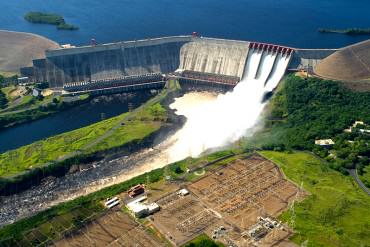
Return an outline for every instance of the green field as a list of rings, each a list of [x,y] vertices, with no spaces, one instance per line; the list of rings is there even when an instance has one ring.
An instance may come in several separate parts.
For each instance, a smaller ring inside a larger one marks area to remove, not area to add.
[[[297,243],[304,243],[306,240],[307,246],[337,246],[370,246],[370,199],[356,184],[351,177],[345,176],[338,172],[331,169],[321,161],[312,155],[307,153],[301,152],[288,153],[269,151],[262,151],[261,154],[278,164],[282,169],[287,177],[298,185],[302,183],[305,190],[312,194],[303,201],[295,204],[294,211],[290,210],[284,213],[281,217],[284,221],[290,223],[294,222],[295,235],[291,239]]]
[[[370,166],[366,166],[363,170],[364,170],[364,173],[361,175],[360,176],[361,181],[369,188],[370,188]]]
[[[156,98],[151,100],[133,112],[117,116],[94,124],[89,126],[48,138],[17,149],[0,154],[0,177],[6,177],[13,176],[28,169],[34,168],[55,160],[61,160],[68,156],[72,156],[76,153],[81,153],[88,154],[97,151],[105,150],[123,145],[134,140],[140,140],[159,129],[166,120],[166,110],[160,105],[159,101],[164,95],[160,95]]]

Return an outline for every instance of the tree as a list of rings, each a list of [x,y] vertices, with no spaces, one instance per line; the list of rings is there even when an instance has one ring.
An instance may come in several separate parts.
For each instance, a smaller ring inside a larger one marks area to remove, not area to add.
[[[0,108],[2,109],[6,108],[6,106],[8,102],[8,101],[4,93],[0,90]]]
[[[55,104],[58,104],[59,102],[60,101],[56,98],[53,98],[52,102]]]
[[[184,173],[183,172],[183,171],[180,166],[177,166],[175,169],[175,173],[178,174]]]

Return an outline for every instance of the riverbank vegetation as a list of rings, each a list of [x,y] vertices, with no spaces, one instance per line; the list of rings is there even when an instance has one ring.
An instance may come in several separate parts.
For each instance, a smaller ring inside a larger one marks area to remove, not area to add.
[[[322,158],[326,159],[331,167],[346,174],[348,169],[354,168],[357,165],[361,166],[361,170],[369,165],[368,157],[370,157],[369,134],[361,133],[355,129],[352,133],[347,133],[343,131],[348,128],[356,121],[363,121],[370,124],[370,92],[354,92],[345,88],[336,82],[312,78],[304,79],[290,74],[286,79],[277,93],[273,98],[271,102],[269,112],[266,117],[266,128],[256,135],[254,139],[248,141],[250,145],[254,145],[264,149],[285,150],[308,150],[314,152]],[[332,139],[336,144],[330,149],[324,148],[314,144],[316,139]]]
[[[176,82],[171,81],[166,89],[140,107],[131,112],[122,114],[118,116],[75,130],[32,143],[23,147],[0,154],[0,177],[6,178],[0,189],[3,190],[7,183],[6,181],[10,180],[25,173],[31,173],[30,170],[35,170],[39,167],[47,168],[54,163],[59,163],[63,161],[69,162],[72,157],[81,155],[85,158],[90,155],[94,157],[96,153],[108,152],[109,150],[118,149],[123,146],[135,143],[138,147],[139,142],[157,131],[163,126],[167,124],[168,112],[162,105],[162,101],[167,100],[167,96],[171,95],[178,89]]]
[[[52,95],[44,96],[40,95],[36,97],[32,95],[32,88],[27,86],[12,85],[0,88],[0,129],[5,128],[45,117],[49,115],[88,101],[89,99],[89,95],[84,95],[82,97],[71,100],[65,101],[66,98],[62,96],[55,97]],[[43,83],[32,86],[40,91],[46,87]],[[4,95],[4,100],[1,102],[1,95]]]
[[[286,152],[262,151],[261,154],[270,159],[280,166],[287,177],[299,186],[302,185],[304,189],[311,194],[301,202],[295,202],[294,208],[285,212],[280,218],[294,228],[295,233],[291,239],[298,244],[304,243],[308,246],[316,247],[321,246],[329,247],[332,246],[366,246],[370,241],[370,197],[361,190],[356,184],[353,179],[329,168],[326,163],[308,153],[300,152]]]
[[[0,71],[0,89],[5,87],[11,84],[13,84],[17,82],[17,80],[18,76],[14,73],[10,72],[4,72]]]
[[[139,140],[158,130],[166,120],[166,112],[162,106],[156,101],[151,100],[134,112],[124,114],[75,130],[45,139],[17,149],[0,154],[0,177],[6,177],[13,176],[28,169],[32,169],[50,162],[61,160],[66,156],[71,156],[82,153],[87,154],[120,146],[135,140]]]
[[[350,35],[370,35],[370,28],[356,28],[338,29],[321,28],[317,30],[321,33],[334,33]]]
[[[69,24],[66,23],[64,18],[60,15],[56,14],[39,12],[28,12],[24,17],[28,22],[35,23],[45,24],[56,25],[57,29],[62,30],[77,30],[80,29],[76,26]]]
[[[6,96],[3,91],[0,90],[0,109],[2,109],[6,108],[6,106],[8,102],[7,98],[6,97]]]

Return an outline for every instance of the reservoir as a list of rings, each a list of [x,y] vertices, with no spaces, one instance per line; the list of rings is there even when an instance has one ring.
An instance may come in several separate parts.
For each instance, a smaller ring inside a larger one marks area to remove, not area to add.
[[[89,102],[51,115],[45,118],[5,129],[0,131],[0,153],[20,147],[45,138],[86,126],[102,120],[127,112],[129,109],[138,107],[152,96],[149,92],[144,93],[142,92],[137,94],[124,94],[105,96],[94,98]]]
[[[318,32],[318,28],[332,28],[336,29],[351,28],[370,28],[370,20],[368,12],[370,8],[370,1],[361,0],[357,1],[349,0],[254,0],[180,0],[176,1],[168,0],[143,0],[139,1],[129,0],[111,0],[107,1],[93,0],[65,0],[61,1],[49,0],[16,0],[8,1],[2,0],[0,4],[2,11],[0,18],[0,29],[36,33],[47,37],[62,44],[69,43],[75,45],[89,44],[92,38],[101,43],[157,37],[190,34],[195,30],[204,36],[240,40],[254,41],[277,44],[300,48],[338,48],[370,38],[370,36],[352,36],[336,34],[323,34]],[[77,31],[58,31],[55,26],[29,23],[22,18],[28,11],[38,11],[55,13],[63,15],[67,23],[76,25],[81,29]]]

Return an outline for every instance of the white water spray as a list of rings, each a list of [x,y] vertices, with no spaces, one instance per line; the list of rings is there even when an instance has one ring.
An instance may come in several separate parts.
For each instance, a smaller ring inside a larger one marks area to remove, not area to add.
[[[165,151],[170,162],[172,162],[183,159],[189,156],[196,157],[206,150],[219,148],[230,144],[247,135],[249,130],[255,125],[262,111],[265,104],[262,100],[265,93],[273,90],[277,85],[284,74],[289,62],[289,56],[270,51],[265,51],[251,50],[248,56],[244,76],[242,80],[233,90],[197,107],[192,107],[176,113],[186,116],[187,120],[183,128],[168,140],[173,144]],[[174,109],[178,109],[176,102],[170,106]]]

